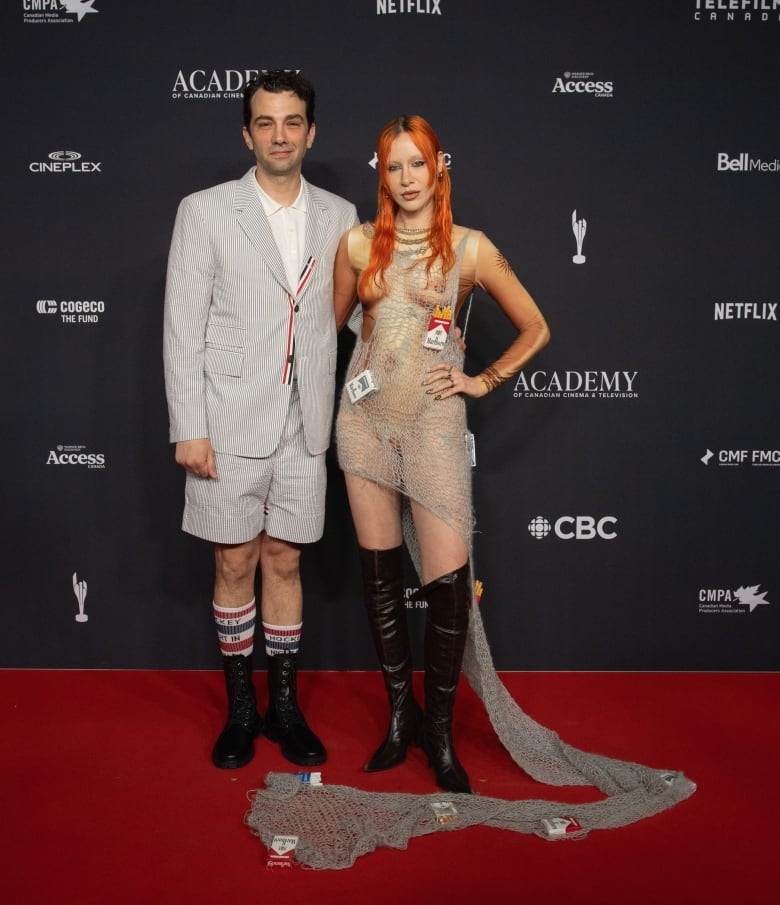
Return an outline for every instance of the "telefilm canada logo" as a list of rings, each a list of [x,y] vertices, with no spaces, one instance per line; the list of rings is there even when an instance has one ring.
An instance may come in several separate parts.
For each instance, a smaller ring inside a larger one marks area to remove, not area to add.
[[[244,86],[261,74],[269,70],[245,68],[246,69],[204,69],[178,70],[171,89],[171,99],[204,100],[243,99]],[[301,73],[301,69],[286,69],[285,72]]]
[[[46,466],[68,466],[85,467],[89,469],[106,469],[106,455],[101,452],[89,452],[85,445],[67,445],[63,444],[49,450],[46,462]]]
[[[442,15],[441,4],[442,0],[376,0],[376,15],[414,14],[425,15]]]
[[[717,152],[717,172],[751,173],[780,173],[780,159],[766,160],[750,156],[749,152],[741,152],[735,157],[730,156],[729,152]]]
[[[69,150],[60,150],[49,153],[47,161],[34,161],[29,164],[30,172],[38,174],[59,174],[74,175],[98,173],[102,173],[102,163],[84,160],[80,152]]]
[[[596,98],[612,98],[614,94],[614,84],[612,80],[595,79],[593,72],[565,72],[563,76],[559,76],[554,79],[552,94],[584,95]]]
[[[723,588],[703,588],[699,590],[698,599],[698,613],[703,614],[720,614],[724,615],[751,614],[761,607],[771,604],[767,597],[768,591],[761,591],[761,584],[750,586],[741,586],[734,590]]]
[[[715,465],[720,467],[737,468],[744,466],[751,467],[780,467],[780,449],[722,449],[715,452],[708,447],[700,460],[705,466]]]
[[[704,22],[767,22],[771,21],[780,22],[780,0],[693,0],[694,6],[694,20]]]
[[[640,396],[637,387],[638,371],[576,370],[555,371],[537,370],[528,373],[520,372],[514,385],[513,394],[514,398],[529,399],[553,398],[558,399],[601,399],[605,400],[626,399],[636,399]]]
[[[105,302],[101,300],[70,300],[38,299],[35,304],[36,310],[39,315],[57,315],[61,323],[68,324],[99,324],[100,316],[105,313]]]
[[[618,536],[616,528],[618,520],[615,516],[563,515],[552,521],[543,515],[537,515],[529,523],[527,527],[530,535],[537,540],[542,540],[551,535],[565,541],[576,540],[613,540]]]
[[[94,7],[96,0],[22,0],[23,19],[26,24],[79,24],[88,14],[96,14],[100,11]]]

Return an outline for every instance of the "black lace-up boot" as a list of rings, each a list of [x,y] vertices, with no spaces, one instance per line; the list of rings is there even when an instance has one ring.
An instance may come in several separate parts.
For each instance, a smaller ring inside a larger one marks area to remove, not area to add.
[[[412,665],[405,604],[402,589],[402,546],[388,550],[368,550],[360,548],[364,599],[373,641],[382,672],[390,709],[390,722],[385,739],[364,767],[368,773],[389,769],[404,761],[409,743],[420,741],[422,714],[413,694],[412,683]]]
[[[265,736],[271,740],[280,743],[283,756],[294,764],[309,766],[321,764],[326,760],[326,751],[321,742],[308,726],[305,719],[298,706],[296,690],[296,661],[297,655],[288,653],[268,656],[269,706],[265,723]]]
[[[263,722],[256,708],[256,697],[252,677],[252,654],[248,656],[223,656],[223,666],[226,683],[228,702],[228,718],[223,730],[216,742],[212,752],[212,759],[215,766],[226,769],[239,768],[249,763],[254,755],[254,739],[262,732]]]
[[[462,663],[468,626],[470,598],[469,566],[467,562],[461,569],[441,576],[422,588],[415,596],[428,601],[424,646],[425,656],[425,708],[423,724],[423,747],[440,787],[452,792],[471,793],[469,779],[454,750],[451,727],[456,691]]]

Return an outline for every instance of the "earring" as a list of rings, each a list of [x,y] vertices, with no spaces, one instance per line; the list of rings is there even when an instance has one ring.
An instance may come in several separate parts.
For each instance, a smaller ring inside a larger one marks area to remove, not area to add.
[[[389,192],[385,190],[384,192],[384,196],[386,199],[390,199],[391,197],[390,193]]]
[[[440,182],[443,178],[443,171],[439,171],[438,174],[438,179]]]

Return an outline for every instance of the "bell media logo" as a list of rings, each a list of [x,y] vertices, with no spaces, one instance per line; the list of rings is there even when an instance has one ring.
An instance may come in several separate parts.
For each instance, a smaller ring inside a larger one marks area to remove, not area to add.
[[[80,152],[69,150],[60,150],[49,153],[47,161],[34,161],[29,164],[30,172],[38,174],[83,174],[102,173],[101,167],[103,163],[83,160]]]
[[[80,23],[89,14],[96,14],[100,11],[94,7],[96,0],[22,0],[23,16],[24,22],[28,24],[73,24]]]
[[[742,615],[754,613],[760,607],[771,604],[767,597],[768,591],[761,592],[761,584],[751,586],[741,586],[734,590],[723,588],[701,588],[698,595],[698,610],[700,614]]]
[[[538,515],[531,520],[527,527],[530,535],[538,540],[543,540],[551,534],[561,540],[614,540],[617,536],[616,526],[619,519],[611,515],[598,517],[586,515],[565,515],[558,518],[553,522],[544,516]]]
[[[748,152],[739,153],[736,157],[730,157],[729,152],[718,152],[717,157],[717,172],[731,172],[746,173],[750,172],[773,173],[780,173],[780,159],[766,161],[759,158],[752,158]]]

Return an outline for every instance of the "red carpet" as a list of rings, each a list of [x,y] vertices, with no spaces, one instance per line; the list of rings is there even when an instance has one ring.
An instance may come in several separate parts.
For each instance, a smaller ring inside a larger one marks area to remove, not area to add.
[[[141,902],[198,905],[277,902],[281,905],[329,905],[333,903],[487,903],[494,900],[538,905],[563,902],[575,905],[625,905],[765,901],[776,886],[776,820],[780,798],[774,771],[780,759],[777,711],[779,674],[557,673],[504,673],[505,684],[528,713],[580,748],[667,769],[681,769],[699,785],[696,795],[661,815],[622,829],[592,833],[582,841],[559,843],[482,827],[412,839],[406,851],[381,850],[363,857],[348,871],[266,870],[264,848],[243,824],[249,790],[260,785],[267,771],[294,771],[270,742],[259,739],[255,761],[239,771],[220,771],[210,766],[210,747],[223,719],[223,677],[215,672],[0,671],[3,783],[1,811],[4,830],[2,898],[13,905],[128,905]],[[436,791],[420,751],[412,749],[405,765],[384,774],[365,775],[359,767],[384,733],[385,708],[380,677],[373,673],[308,673],[301,676],[299,695],[312,724],[328,746],[329,761],[322,769],[324,781],[377,790]],[[480,794],[506,798],[541,797],[573,801],[594,797],[592,790],[555,789],[538,785],[519,772],[493,736],[483,709],[464,680],[459,694],[455,728],[458,752]],[[265,676],[256,679],[263,705]]]

